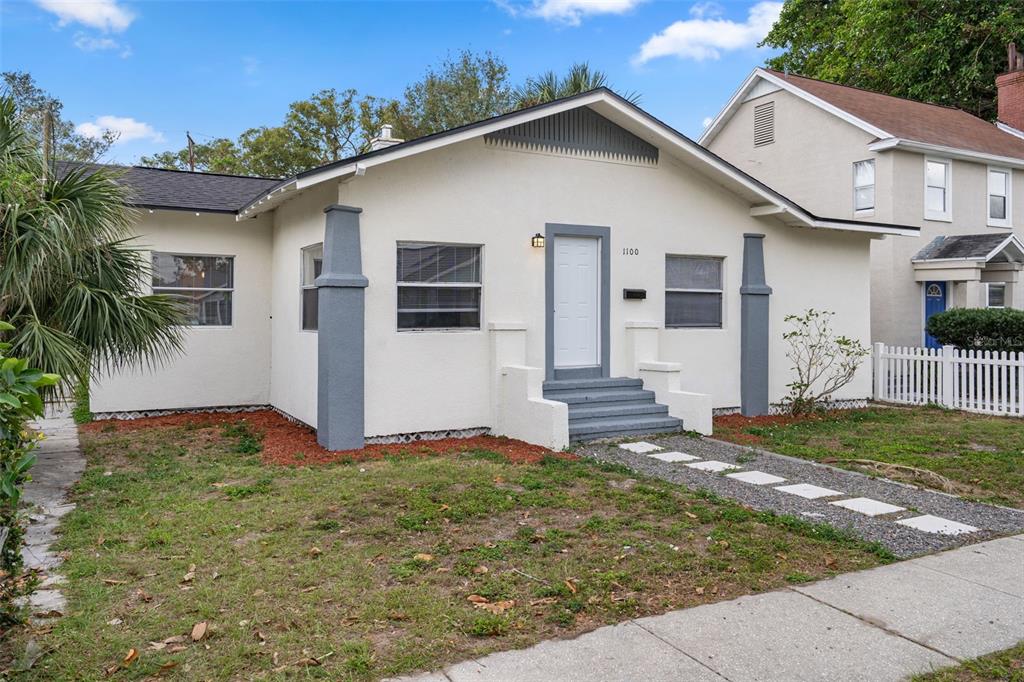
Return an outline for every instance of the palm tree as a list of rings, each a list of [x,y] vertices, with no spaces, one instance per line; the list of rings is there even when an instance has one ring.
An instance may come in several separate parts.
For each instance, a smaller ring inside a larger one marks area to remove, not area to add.
[[[25,358],[30,365],[62,376],[65,390],[88,377],[92,370],[113,370],[129,365],[158,362],[182,348],[184,316],[180,303],[167,296],[139,294],[150,267],[144,252],[131,242],[135,211],[128,206],[128,191],[113,172],[94,166],[70,165],[57,174],[27,133],[11,98],[0,95],[0,318],[14,325],[11,354]]]
[[[561,78],[553,71],[548,71],[536,77],[527,78],[526,82],[515,91],[513,109],[516,110],[593,90],[602,87],[609,87],[607,76],[604,72],[592,69],[587,62],[573,64],[566,76]],[[637,103],[640,99],[638,93],[629,93],[622,96],[632,103]]]

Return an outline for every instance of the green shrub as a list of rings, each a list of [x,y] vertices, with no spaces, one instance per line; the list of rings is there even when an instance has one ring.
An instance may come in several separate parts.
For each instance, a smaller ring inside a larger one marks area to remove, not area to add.
[[[955,308],[933,315],[928,321],[926,326],[927,332],[941,344],[955,346],[962,349],[973,349],[993,351],[1024,352],[1024,311],[1011,309],[987,308]]]

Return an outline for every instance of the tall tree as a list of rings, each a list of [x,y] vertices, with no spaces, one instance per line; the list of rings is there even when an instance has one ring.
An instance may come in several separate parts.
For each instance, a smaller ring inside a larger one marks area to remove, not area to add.
[[[52,124],[52,150],[55,158],[75,161],[90,162],[98,160],[117,139],[117,134],[107,130],[98,138],[84,136],[75,132],[75,125],[62,117],[63,103],[39,87],[29,73],[23,72],[7,71],[2,73],[4,88],[14,104],[22,123],[26,138],[41,148],[43,143],[45,121],[49,117]]]
[[[206,142],[200,142],[193,145],[192,154],[196,171],[230,174],[246,174],[248,170],[241,157],[240,151],[234,141],[226,138],[216,138]],[[166,151],[140,158],[140,165],[162,168],[184,170],[190,170],[190,155],[187,147],[177,151]]]
[[[778,20],[761,45],[785,50],[766,61],[770,68],[927,102],[956,106],[991,121],[996,116],[994,77],[1006,68],[1006,44],[1024,39],[1024,4],[1019,0],[882,0],[873,3],[861,0],[787,0]]]
[[[513,108],[519,109],[582,93],[602,87],[609,87],[607,75],[600,70],[592,69],[587,62],[573,64],[565,76],[559,77],[557,73],[550,70],[538,76],[528,78],[524,84],[515,90],[513,97]],[[622,96],[634,103],[640,99],[637,93],[628,93]]]
[[[9,95],[0,97],[0,318],[14,325],[12,353],[28,359],[30,365],[60,375],[69,387],[89,374],[91,367],[109,369],[158,360],[181,348],[183,313],[179,303],[166,295],[139,295],[140,284],[150,269],[144,253],[129,242],[135,214],[126,204],[128,189],[110,172],[83,165],[72,166],[70,172],[55,173],[45,162]]]

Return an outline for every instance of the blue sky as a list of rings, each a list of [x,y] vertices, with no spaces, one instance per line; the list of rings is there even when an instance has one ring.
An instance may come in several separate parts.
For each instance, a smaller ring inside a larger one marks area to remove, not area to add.
[[[66,116],[87,133],[110,127],[121,131],[121,140],[106,159],[131,164],[143,154],[182,146],[186,129],[198,140],[222,136],[233,138],[248,127],[279,124],[291,101],[305,98],[320,88],[354,88],[365,94],[396,97],[430,65],[462,49],[493,52],[508,64],[513,84],[549,68],[563,73],[574,61],[586,61],[608,73],[615,89],[640,92],[642,107],[693,138],[699,136],[705,119],[715,115],[749,71],[770,54],[755,47],[777,15],[781,3],[762,0],[659,2],[651,0],[514,0],[446,2],[163,1],[93,0],[9,0],[0,4],[0,67],[30,72],[41,86],[63,100]]]

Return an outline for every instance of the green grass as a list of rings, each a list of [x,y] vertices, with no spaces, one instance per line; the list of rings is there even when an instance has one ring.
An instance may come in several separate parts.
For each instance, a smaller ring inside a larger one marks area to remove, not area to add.
[[[51,633],[35,636],[48,653],[21,680],[99,680],[134,647],[141,656],[113,676],[119,680],[145,679],[163,670],[162,679],[378,679],[585,631],[606,624],[773,588],[881,564],[893,558],[877,545],[868,545],[826,526],[749,510],[720,498],[630,474],[619,467],[552,457],[537,464],[512,464],[489,450],[444,457],[406,456],[314,468],[266,466],[253,451],[261,438],[242,420],[231,428],[192,426],[120,431],[93,428],[81,435],[89,465],[74,495],[79,506],[64,519],[60,547],[66,554],[68,612]],[[152,649],[150,643],[185,634],[205,620],[212,632],[204,641]],[[0,645],[0,667],[20,655],[30,632],[10,632]],[[474,595],[493,607],[477,608],[468,598]]]
[[[1024,682],[1024,641],[1009,649],[965,662],[958,666],[914,677],[912,682]]]
[[[833,464],[930,487],[943,488],[971,499],[1021,508],[1024,504],[1024,421],[1012,418],[985,416],[945,410],[934,407],[914,408],[876,408],[838,412],[795,422],[772,419],[750,424],[731,417],[716,421],[715,437],[764,448],[779,453],[817,461],[834,460]],[[905,466],[936,473],[950,481],[948,486],[924,474],[906,470],[867,467],[844,461],[850,459],[864,459]]]

